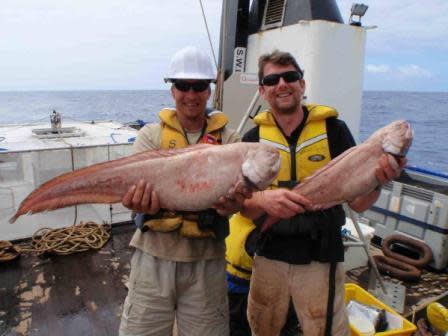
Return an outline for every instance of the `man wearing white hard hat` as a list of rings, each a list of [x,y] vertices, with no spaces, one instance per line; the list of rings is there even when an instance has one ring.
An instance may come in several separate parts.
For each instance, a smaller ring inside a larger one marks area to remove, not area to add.
[[[227,293],[227,286],[225,278],[225,250],[224,239],[228,233],[228,223],[227,216],[239,210],[245,197],[250,197],[250,193],[240,189],[233,200],[222,197],[214,209],[190,214],[169,213],[160,208],[157,195],[145,181],[140,181],[139,184],[130,189],[123,199],[122,204],[137,213],[136,220],[137,228],[130,245],[136,248],[131,263],[131,270],[128,287],[129,291],[124,304],[120,328],[120,335],[171,335],[176,320],[178,335],[228,335],[229,331]],[[194,47],[187,47],[177,52],[173,57],[165,81],[172,83],[171,93],[175,103],[175,109],[164,109],[159,112],[160,122],[146,125],[139,132],[134,145],[134,152],[141,152],[150,149],[160,149],[181,148],[198,143],[224,144],[241,141],[239,135],[227,127],[227,117],[220,111],[208,112],[206,108],[207,102],[211,94],[210,83],[215,81],[215,70],[208,56]]]

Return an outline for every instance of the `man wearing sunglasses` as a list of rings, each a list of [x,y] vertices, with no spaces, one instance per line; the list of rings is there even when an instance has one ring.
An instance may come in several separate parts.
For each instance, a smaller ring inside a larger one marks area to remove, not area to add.
[[[253,119],[257,126],[244,134],[243,141],[268,143],[278,148],[282,159],[280,171],[270,190],[255,193],[252,198],[245,201],[243,210],[231,218],[231,227],[239,224],[242,240],[262,223],[266,214],[282,219],[265,232],[259,233],[253,265],[244,265],[252,270],[248,303],[248,319],[253,335],[278,336],[286,318],[291,298],[304,336],[323,335],[349,335],[348,324],[344,303],[344,272],[342,263],[344,254],[340,227],[345,223],[345,213],[340,205],[321,211],[305,211],[311,206],[308,200],[290,189],[344,151],[355,145],[352,135],[344,122],[338,119],[338,112],[331,107],[316,105],[303,105],[305,87],[304,73],[290,53],[275,51],[259,58],[259,93],[269,103],[270,109],[259,114]],[[379,195],[379,189],[353,200],[349,205],[355,211],[364,211],[374,203]],[[398,176],[385,159],[377,169],[376,174],[381,185]],[[241,258],[234,258],[236,268],[240,267],[238,260],[248,260]],[[404,166],[406,160],[402,160],[399,165]]]
[[[225,280],[224,239],[228,233],[228,221],[227,216],[239,210],[245,197],[251,197],[246,190],[238,190],[233,200],[222,197],[214,209],[196,213],[172,213],[160,208],[157,195],[145,181],[140,181],[138,185],[131,188],[122,200],[123,205],[138,214],[135,219],[138,229],[132,238],[131,245],[136,248],[131,263],[131,271],[128,288],[129,292],[124,304],[120,328],[120,335],[171,335],[175,320],[179,336],[196,335],[227,336],[229,331],[227,292],[227,285]],[[171,94],[175,103],[175,109],[163,109],[159,114],[160,122],[146,125],[139,132],[134,145],[134,151],[139,152],[151,149],[176,149],[199,143],[220,144],[232,143],[240,140],[239,135],[227,127],[227,117],[220,111],[209,112],[206,107],[211,94],[210,83],[215,81],[215,72],[209,57],[194,47],[187,47],[177,52],[172,59],[166,81],[171,83]]]

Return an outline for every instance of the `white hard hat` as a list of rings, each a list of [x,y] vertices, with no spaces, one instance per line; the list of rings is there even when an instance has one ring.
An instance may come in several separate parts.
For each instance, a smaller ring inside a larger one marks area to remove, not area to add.
[[[177,79],[197,79],[215,81],[216,79],[216,74],[215,69],[211,62],[210,58],[203,52],[197,49],[196,47],[188,46],[175,53],[170,63],[168,72],[165,78],[165,82],[171,81]]]

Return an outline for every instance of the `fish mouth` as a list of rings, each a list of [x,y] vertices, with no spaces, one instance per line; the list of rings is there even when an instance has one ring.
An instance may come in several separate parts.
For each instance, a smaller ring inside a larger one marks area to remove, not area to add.
[[[257,184],[251,181],[247,176],[243,175],[243,179],[245,184],[251,189],[256,191],[260,191],[261,190],[257,185]]]
[[[414,132],[410,124],[406,121],[399,124],[400,128],[396,127],[399,131],[396,137],[397,139],[394,138],[394,134],[390,135],[388,134],[385,139],[385,142],[383,142],[383,148],[385,152],[397,158],[405,157],[409,150],[413,140]]]
[[[401,158],[406,156],[407,152],[407,150],[403,150],[398,148],[398,146],[392,146],[392,148],[388,148],[387,150],[384,150],[385,153],[390,155],[396,158]]]
[[[398,158],[405,157],[407,154],[410,148],[412,141],[407,141],[407,143],[401,144],[403,143],[398,144],[394,143],[389,143],[389,145],[385,147],[385,152],[393,156]]]

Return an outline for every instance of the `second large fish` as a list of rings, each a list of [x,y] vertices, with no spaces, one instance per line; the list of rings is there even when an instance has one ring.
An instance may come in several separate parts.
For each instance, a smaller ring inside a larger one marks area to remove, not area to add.
[[[400,157],[405,156],[413,140],[413,132],[409,123],[403,119],[391,123],[373,133],[365,142],[349,149],[334,159],[296,186],[293,190],[307,198],[313,204],[313,208],[308,210],[317,210],[326,209],[338,204],[353,200],[357,197],[371,192],[378,184],[375,174],[381,156],[385,153],[390,154],[388,158],[392,167],[399,169],[394,156]],[[262,231],[265,231],[280,219],[268,215],[262,226]]]
[[[21,204],[16,214],[9,220],[12,224],[20,215],[56,209],[78,204],[93,203],[119,203],[129,188],[142,180],[151,183],[153,189],[158,195],[161,207],[171,210],[197,211],[209,208],[222,196],[231,195],[237,185],[244,183],[248,188],[262,190],[268,187],[277,174],[280,166],[280,158],[277,150],[265,144],[251,143],[238,143],[219,146],[201,145],[175,150],[147,151],[116,160],[98,164],[59,176],[45,183],[30,194]]]

